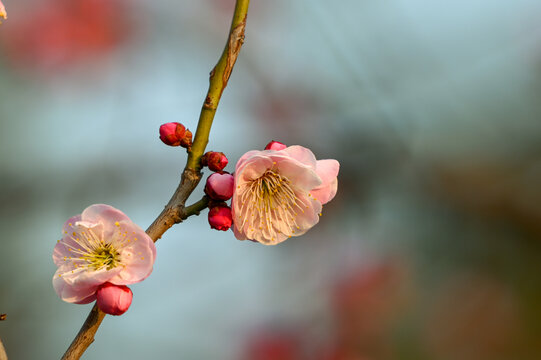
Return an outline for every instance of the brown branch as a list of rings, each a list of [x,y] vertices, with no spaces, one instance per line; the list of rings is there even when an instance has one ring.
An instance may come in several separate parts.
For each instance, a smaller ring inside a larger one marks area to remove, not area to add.
[[[249,0],[237,0],[227,43],[218,62],[210,74],[209,89],[202,108],[192,147],[188,154],[188,160],[181,177],[180,183],[166,206],[146,231],[150,238],[155,242],[172,226],[192,215],[198,215],[200,211],[208,206],[208,200],[206,196],[190,206],[185,207],[186,200],[197,186],[202,177],[200,159],[205,150],[214,116],[222,94],[226,86],[244,40],[244,36]],[[80,330],[62,358],[64,360],[79,359],[94,340],[94,336],[106,314],[99,310],[95,304]]]
[[[8,360],[8,359],[5,349],[1,340],[0,338],[0,360]]]
[[[1,338],[0,340],[0,360],[8,360],[7,354],[4,347]],[[0,321],[6,320],[7,315],[5,314],[0,314]]]

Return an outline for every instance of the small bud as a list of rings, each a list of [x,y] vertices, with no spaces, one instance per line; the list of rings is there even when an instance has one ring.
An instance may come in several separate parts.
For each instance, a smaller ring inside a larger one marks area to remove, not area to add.
[[[192,132],[189,130],[187,128],[183,136],[180,141],[180,146],[184,147],[185,148],[190,149],[192,145]]]
[[[107,282],[99,287],[96,294],[97,298],[97,304],[99,309],[104,312],[111,315],[121,315],[127,311],[131,304],[133,295],[132,291],[126,285],[117,285]]]
[[[210,152],[205,153],[201,159],[201,164],[204,166],[208,166],[209,169],[216,172],[222,171],[228,163],[228,160],[224,153],[218,152],[208,151]]]
[[[160,134],[160,138],[165,145],[174,146],[180,146],[183,138],[184,138],[187,131],[183,125],[177,122],[172,122],[161,125],[159,130]]]
[[[281,142],[275,141],[274,140],[270,142],[265,146],[264,150],[275,150],[277,151],[285,149],[287,146]]]
[[[205,187],[205,192],[211,199],[216,200],[224,201],[229,199],[232,197],[234,189],[234,178],[231,174],[225,173],[222,174],[218,173],[212,173],[207,179]]]
[[[231,208],[224,203],[219,203],[210,208],[208,216],[208,220],[211,228],[218,230],[227,231],[231,226],[233,221],[232,216]]]

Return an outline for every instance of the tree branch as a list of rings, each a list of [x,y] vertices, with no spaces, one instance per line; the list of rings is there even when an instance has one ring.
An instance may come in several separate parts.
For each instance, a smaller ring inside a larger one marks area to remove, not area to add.
[[[8,360],[6,352],[2,342],[0,338],[0,360]]]
[[[0,360],[8,360],[6,352],[2,342],[0,338]],[[2,321],[6,319],[6,314],[0,314],[0,321]],[[0,3],[1,5],[1,1]]]
[[[226,86],[243,43],[249,0],[237,0],[227,43],[217,64],[210,73],[209,88],[201,112],[191,151],[189,151],[187,163],[181,177],[180,183],[165,208],[146,231],[150,238],[155,242],[172,226],[192,215],[198,215],[200,211],[208,206],[208,200],[206,196],[190,206],[185,207],[185,203],[202,178],[200,159],[205,151],[214,116],[222,94]],[[94,336],[106,314],[101,311],[95,304],[80,330],[62,358],[64,360],[70,360],[79,359],[94,340]]]

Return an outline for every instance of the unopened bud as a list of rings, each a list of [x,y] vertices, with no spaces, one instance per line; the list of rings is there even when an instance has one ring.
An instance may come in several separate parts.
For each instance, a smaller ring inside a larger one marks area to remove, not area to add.
[[[223,201],[229,200],[232,197],[234,189],[234,177],[230,174],[226,172],[221,173],[214,173],[210,175],[207,179],[204,191],[212,200]]]
[[[212,173],[207,179],[204,192],[212,199],[215,200],[225,201],[231,198],[233,194],[234,186],[234,178],[231,174],[225,173],[222,174],[218,173]]]
[[[131,304],[133,295],[132,291],[126,285],[117,285],[107,282],[99,287],[96,294],[97,300],[97,305],[100,310],[111,315],[121,315],[127,311]]]
[[[275,150],[277,151],[285,149],[287,146],[281,142],[275,141],[274,140],[270,142],[265,146],[264,150]]]
[[[174,146],[181,146],[181,141],[185,136],[186,131],[187,131],[183,125],[177,122],[172,122],[161,125],[159,130],[160,134],[160,138],[165,145]]]
[[[208,214],[208,220],[211,228],[218,230],[227,231],[232,225],[233,221],[231,209],[229,206],[224,203],[220,203],[211,207]]]
[[[184,135],[180,141],[180,146],[184,147],[185,148],[190,149],[192,145],[192,132],[189,130],[187,128],[184,134]]]
[[[208,151],[210,152],[205,153],[201,159],[201,164],[204,166],[208,166],[209,169],[216,172],[222,171],[228,163],[228,160],[224,153],[218,152]]]

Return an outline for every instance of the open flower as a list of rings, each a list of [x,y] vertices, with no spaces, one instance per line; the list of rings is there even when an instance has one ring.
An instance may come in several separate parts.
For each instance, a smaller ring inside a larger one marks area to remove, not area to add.
[[[126,285],[140,282],[150,275],[156,255],[156,249],[152,240],[140,227],[135,224],[122,212],[108,205],[99,204],[89,206],[82,213],[67,220],[63,227],[63,238],[57,242],[53,252],[53,259],[58,268],[53,278],[53,286],[60,298],[66,302],[84,304],[95,300],[98,287],[107,282],[117,285]]]
[[[273,245],[281,242],[292,236],[298,236],[303,234],[318,223],[322,205],[334,198],[337,190],[337,177],[339,169],[339,163],[335,160],[317,160],[310,150],[301,146],[291,146],[281,150],[250,151],[243,155],[236,164],[235,179],[235,190],[233,195],[232,206],[234,222],[234,232],[237,239],[242,240],[248,239],[257,241],[267,245]]]

